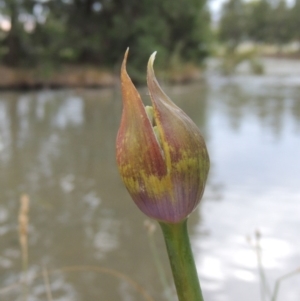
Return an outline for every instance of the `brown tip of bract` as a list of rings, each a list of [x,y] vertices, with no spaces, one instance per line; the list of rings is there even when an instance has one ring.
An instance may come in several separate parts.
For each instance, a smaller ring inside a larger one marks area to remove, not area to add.
[[[126,60],[127,62],[127,59],[129,51],[129,47],[128,46],[125,52],[124,57]]]
[[[129,47],[128,47],[125,52],[121,68],[122,74],[125,70],[126,73],[126,65],[129,51]]]

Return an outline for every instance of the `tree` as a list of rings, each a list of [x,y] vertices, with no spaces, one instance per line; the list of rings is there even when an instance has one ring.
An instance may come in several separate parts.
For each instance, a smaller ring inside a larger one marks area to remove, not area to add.
[[[280,45],[284,44],[292,40],[292,35],[291,31],[289,27],[290,21],[290,12],[284,0],[280,0],[276,7],[273,10],[270,19],[270,40]]]
[[[207,43],[209,35],[209,16],[205,0],[113,0],[57,0],[53,1],[33,0],[0,0],[0,14],[7,16],[11,21],[11,28],[9,32],[3,32],[5,39],[1,42],[8,50],[4,58],[8,64],[20,65],[22,62],[33,66],[42,62],[62,63],[97,64],[111,68],[120,62],[127,47],[131,48],[130,55],[131,64],[133,71],[132,77],[137,79],[140,72],[144,76],[146,63],[150,53],[155,50],[159,51],[157,66],[167,67],[175,53],[184,62],[191,61],[195,63],[200,63],[207,54]],[[29,19],[33,25],[30,30],[25,30]]]
[[[6,0],[1,3],[2,12],[9,17],[10,21],[10,28],[7,34],[2,41],[2,47],[7,48],[7,50],[3,57],[3,61],[7,64],[13,66],[17,65],[19,63],[19,59],[23,53],[21,36],[22,34],[22,28],[18,22],[19,10],[23,3],[19,1],[10,0]]]
[[[5,31],[3,30],[1,34],[2,38],[1,42],[2,50],[5,50],[2,58],[2,62],[10,66],[30,65],[36,58],[36,50],[42,45],[34,44],[36,29],[45,22],[39,20],[43,17],[41,11],[37,12],[38,7],[46,6],[47,1],[42,5],[44,2],[28,0],[4,0],[0,2],[0,14],[8,19],[10,24],[9,30]]]
[[[242,0],[230,0],[223,5],[221,13],[221,17],[219,25],[219,36],[221,40],[227,42],[234,48],[245,38],[246,32],[246,14],[245,5]]]
[[[290,30],[291,28],[292,37],[300,42],[300,29],[299,31],[300,25],[300,0],[295,0],[295,2],[291,10],[290,15],[290,25],[291,23]]]
[[[247,36],[252,40],[256,42],[266,42],[270,40],[271,22],[272,8],[268,0],[262,0],[258,1],[252,1],[246,4],[247,8],[247,19],[246,24],[247,22],[246,28]]]

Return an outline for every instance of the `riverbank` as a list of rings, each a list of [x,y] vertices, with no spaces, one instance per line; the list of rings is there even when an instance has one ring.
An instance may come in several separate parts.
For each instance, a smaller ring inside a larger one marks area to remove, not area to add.
[[[300,77],[300,59],[283,58],[273,57],[256,57],[257,61],[260,65],[262,69],[260,76],[265,76],[288,77]],[[224,63],[221,58],[210,58],[207,62],[206,75],[219,74],[224,74],[222,67]],[[236,65],[232,74],[237,76],[242,75],[253,75],[253,71],[250,60],[245,60],[240,63]]]
[[[103,88],[115,86],[119,81],[119,72],[114,72],[110,70],[105,70],[97,67],[89,66],[63,66],[56,68],[49,68],[41,67],[34,69],[11,68],[0,65],[0,90],[29,90],[49,88],[49,89],[72,88]],[[158,76],[167,82],[176,84],[187,83],[201,79],[202,73],[200,69],[192,65],[187,64],[183,66],[178,66],[164,72],[157,72]]]
[[[26,69],[16,68],[10,68],[0,65],[0,90],[26,90],[49,89],[74,88],[104,88],[113,87],[119,83],[119,74],[118,70],[114,71],[101,69],[101,68],[90,66],[65,66],[54,69],[47,70],[47,68]],[[213,57],[207,60],[205,73],[198,68],[192,65],[177,66],[164,72],[157,71],[157,75],[163,82],[173,84],[182,84],[200,81],[206,75],[213,73],[222,73],[222,59]],[[290,58],[285,58],[269,56],[270,57],[257,57],[263,69],[263,75],[286,76],[300,75],[300,59]],[[237,65],[234,72],[236,74],[254,74],[247,60]]]
[[[53,88],[61,88],[70,87],[68,88],[86,87],[90,88],[95,87],[110,87],[116,84],[117,80],[115,75],[111,72],[94,67],[70,66],[66,66],[55,69],[47,70],[47,68],[26,69],[16,68],[9,68],[4,66],[0,66],[0,89],[10,89],[17,90],[30,89]]]

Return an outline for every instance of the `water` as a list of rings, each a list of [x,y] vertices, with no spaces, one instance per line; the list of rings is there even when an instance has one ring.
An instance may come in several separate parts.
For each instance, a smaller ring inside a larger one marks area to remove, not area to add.
[[[49,300],[49,291],[54,301],[81,300],[121,301],[154,300],[175,300],[171,274],[159,228],[150,236],[144,224],[146,218],[134,205],[120,180],[115,161],[115,139],[119,124],[121,109],[120,93],[116,90],[86,91],[50,91],[23,93],[1,92],[0,97],[0,301],[22,300],[22,288],[18,283],[21,276],[21,254],[18,236],[18,217],[20,196],[25,193],[30,197],[29,228],[29,266],[28,270],[29,300]],[[261,301],[261,285],[255,248],[255,233],[259,232],[262,266],[271,290],[279,277],[300,267],[300,243],[299,239],[300,219],[300,162],[299,158],[300,140],[300,79],[293,77],[268,76],[262,77],[239,76],[227,79],[212,75],[200,84],[165,88],[170,97],[191,116],[201,130],[207,142],[212,164],[206,191],[200,206],[191,216],[189,226],[197,266],[206,301]],[[282,282],[277,301],[300,301],[300,273]],[[146,89],[141,89],[143,99],[149,100]],[[159,268],[163,269],[165,274],[159,273]]]

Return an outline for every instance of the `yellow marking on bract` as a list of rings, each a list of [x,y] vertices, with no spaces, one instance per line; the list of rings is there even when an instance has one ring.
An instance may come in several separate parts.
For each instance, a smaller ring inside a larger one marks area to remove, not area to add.
[[[157,140],[159,145],[162,152],[163,154],[162,143],[162,142],[159,131],[157,126],[154,126],[153,128],[155,136]]]
[[[122,177],[126,187],[127,188],[129,192],[134,194],[139,192],[140,191],[140,187],[139,182],[134,179],[135,178],[129,177]]]
[[[172,182],[170,176],[158,177],[154,175],[148,175],[143,171],[141,171],[138,176],[134,178],[129,176],[123,176],[124,183],[129,191],[133,194],[138,194],[144,190],[145,194],[151,199],[158,199],[166,195],[166,194],[170,196],[172,200],[174,200],[173,191],[173,187]]]
[[[180,173],[185,172],[189,172],[193,169],[195,170],[199,170],[199,161],[197,157],[192,157],[184,156],[186,157],[182,157],[182,159],[175,163],[173,166],[176,171]]]
[[[173,149],[173,147],[166,142],[166,139],[162,138],[161,137],[162,142],[162,146],[164,151],[165,156],[165,160],[167,169],[167,172],[170,173],[171,171],[172,166],[172,162],[171,153]],[[160,132],[160,135],[162,135],[162,131],[158,131]]]
[[[161,178],[155,177],[157,176],[150,175],[149,177],[145,176],[144,179],[147,184],[150,187],[153,194],[156,198],[162,196],[167,193],[167,194],[171,196],[173,193],[173,189],[171,180],[169,176],[165,176]]]

